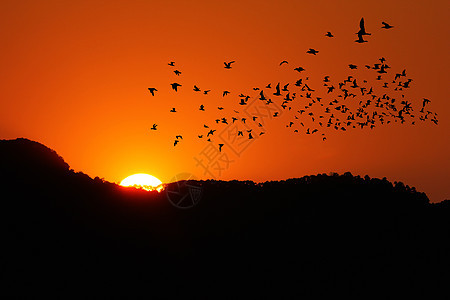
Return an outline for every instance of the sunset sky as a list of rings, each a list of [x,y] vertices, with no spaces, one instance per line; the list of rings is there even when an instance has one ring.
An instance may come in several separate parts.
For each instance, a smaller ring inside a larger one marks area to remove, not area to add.
[[[37,141],[57,151],[74,170],[115,183],[134,173],[148,173],[167,183],[177,174],[187,172],[201,179],[244,180],[264,181],[285,179],[321,173],[350,171],[355,175],[377,177],[405,183],[427,193],[432,203],[450,198],[450,100],[448,96],[450,41],[450,1],[120,1],[7,1],[0,3],[0,139],[11,139],[22,137]],[[253,87],[290,83],[291,88],[299,77],[309,77],[308,85],[329,102],[334,99],[323,86],[323,77],[329,75],[335,86],[349,75],[367,79],[369,84],[378,84],[364,64],[373,65],[382,57],[386,58],[390,76],[405,69],[412,82],[404,94],[416,110],[421,108],[423,97],[432,100],[427,108],[438,114],[439,125],[428,122],[379,124],[373,129],[326,130],[327,141],[323,141],[320,134],[295,133],[286,126],[294,115],[285,110],[280,117],[267,119],[264,124],[264,134],[245,147],[225,145],[218,157],[226,156],[231,162],[219,172],[212,167],[207,174],[197,163],[211,143],[196,136],[207,133],[204,124],[216,130],[214,144],[221,143],[220,137],[228,138],[224,124],[215,124],[214,119],[225,116],[231,119],[234,108],[243,116],[245,107],[238,105],[240,93],[257,97]],[[364,44],[354,43],[362,16],[370,34]],[[212,91],[206,96],[193,91],[193,84]],[[178,93],[171,90],[170,83],[182,83]],[[395,27],[388,30],[380,28],[382,20]],[[234,61],[231,70],[224,69],[224,61]],[[172,146],[176,135],[184,136],[177,146]],[[300,65],[306,69],[301,75],[292,69]],[[318,49],[318,55],[306,54],[309,48]],[[154,97],[148,92],[150,86],[158,89]],[[327,31],[333,32],[334,38],[324,37]],[[358,70],[350,70],[348,64],[358,65]],[[199,104],[205,105],[205,113],[198,110]],[[231,91],[229,96],[222,97],[223,90]],[[179,76],[172,73],[176,68],[183,73]],[[287,60],[290,64],[279,66],[281,60]],[[159,124],[156,131],[150,129],[154,123]],[[175,61],[175,67],[167,66],[170,61]],[[178,113],[168,112],[175,106]]]

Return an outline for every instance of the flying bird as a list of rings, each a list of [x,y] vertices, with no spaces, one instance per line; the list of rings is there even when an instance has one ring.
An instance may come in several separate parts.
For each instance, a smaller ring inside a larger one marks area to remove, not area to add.
[[[210,93],[210,90],[204,90],[203,92],[206,96],[208,93],[209,91]]]
[[[173,108],[169,111],[172,112],[176,112],[176,110],[177,109]]]
[[[310,49],[305,53],[316,55],[319,51],[316,50],[312,48],[308,48]]]
[[[158,90],[155,88],[148,88],[148,89],[152,95],[153,96],[154,96],[154,92]]]
[[[281,62],[280,62],[279,66],[280,64],[280,66],[285,63],[286,64],[288,64],[288,61],[284,60]]]
[[[305,70],[303,67],[298,67],[293,70],[300,72],[301,72]]]
[[[364,18],[361,18],[359,26],[360,28],[360,30],[355,34],[363,36],[364,35],[371,35],[371,33],[367,33],[365,27],[364,22]]]
[[[193,90],[197,92],[200,91],[201,91],[195,84]]]
[[[150,129],[153,130],[157,130],[157,124],[153,124],[152,128]]]
[[[223,91],[223,97],[229,94],[231,92],[227,91]]]
[[[170,66],[174,66],[175,62],[172,61],[167,64]]]
[[[258,99],[262,100],[266,100],[265,96],[263,92],[265,91],[261,90],[260,93],[260,98]]]
[[[181,87],[181,85],[177,83],[173,83],[171,84],[173,91],[174,89],[177,93],[177,88],[180,87]]]
[[[328,32],[324,35],[331,38],[332,37],[334,37],[331,32]]]
[[[389,29],[395,27],[393,26],[392,26],[389,24],[385,22],[382,22],[383,26],[380,28]]]
[[[224,62],[225,67],[223,68],[227,69],[231,69],[231,64],[236,62],[234,61],[229,61],[231,62],[226,63],[228,62]]]
[[[280,83],[278,83],[276,87],[276,92],[272,94],[274,95],[277,96],[280,96],[281,95],[280,90]]]
[[[174,73],[178,76],[182,73],[178,70],[174,70]]]
[[[225,144],[218,144],[219,146],[219,152],[221,152],[221,150],[224,145]]]
[[[204,106],[205,105],[200,105],[199,111],[200,110],[201,111],[205,111]]]

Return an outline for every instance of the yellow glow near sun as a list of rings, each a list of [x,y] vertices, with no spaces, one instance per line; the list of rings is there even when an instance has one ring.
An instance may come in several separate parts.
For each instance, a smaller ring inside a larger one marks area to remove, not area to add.
[[[163,188],[162,182],[157,178],[151,175],[143,173],[139,173],[127,177],[120,182],[120,185],[126,187],[135,187],[150,191],[156,190],[156,191],[160,192]]]

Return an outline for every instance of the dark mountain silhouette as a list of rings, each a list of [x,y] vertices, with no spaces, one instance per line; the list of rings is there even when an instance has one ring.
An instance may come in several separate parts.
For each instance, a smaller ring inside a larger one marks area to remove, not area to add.
[[[26,139],[0,140],[0,180],[2,256],[0,263],[2,279],[2,295],[28,296],[53,295],[63,298],[80,296],[123,297],[142,295],[148,298],[294,298],[344,295],[365,298],[369,295],[387,298],[397,298],[416,295],[423,298],[439,294],[448,285],[450,260],[450,200],[431,205],[426,195],[400,182],[391,183],[385,179],[354,176],[350,173],[308,176],[282,181],[259,183],[248,181],[196,181],[202,189],[202,198],[198,205],[186,210],[177,209],[169,203],[166,192],[149,192],[122,187],[72,170],[57,153],[38,143]]]

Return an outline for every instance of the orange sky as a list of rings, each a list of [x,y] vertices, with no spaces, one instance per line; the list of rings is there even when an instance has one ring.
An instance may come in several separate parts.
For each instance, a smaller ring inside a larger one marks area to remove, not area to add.
[[[233,162],[215,178],[263,181],[284,179],[319,173],[344,172],[401,181],[427,193],[433,203],[449,197],[450,143],[449,134],[450,102],[447,95],[450,45],[448,38],[450,3],[445,1],[314,1],[6,1],[0,3],[0,139],[24,137],[40,142],[57,151],[75,170],[116,182],[134,173],[149,173],[166,182],[178,173],[189,172],[200,178],[209,178],[194,162],[208,143],[197,138],[197,134],[205,133],[202,124],[208,124],[219,132],[225,127],[216,126],[213,120],[239,107],[237,94],[256,95],[251,88],[279,82],[293,84],[299,76],[291,68],[302,66],[311,86],[322,91],[321,96],[327,97],[322,80],[328,74],[336,83],[351,74],[365,77],[364,64],[372,64],[384,56],[394,73],[406,68],[413,85],[405,94],[417,107],[423,97],[433,100],[428,108],[438,113],[439,125],[419,121],[415,126],[395,123],[364,130],[355,129],[344,132],[327,131],[327,141],[323,142],[320,135],[295,134],[285,126],[290,120],[288,113],[264,123],[265,134],[255,141],[238,156],[229,147],[222,150]],[[354,43],[360,17],[365,17],[367,31],[372,33],[364,44]],[[195,83],[202,89],[211,89],[210,95],[200,95],[191,90]],[[167,63],[173,60],[183,75],[176,77]],[[168,85],[174,81],[183,85],[177,94]],[[223,61],[236,60],[231,70],[224,70]],[[389,30],[380,29],[382,20],[396,26]],[[173,141],[176,134],[182,134],[184,139],[174,148]],[[149,93],[147,87],[155,87],[159,90],[154,98]],[[317,57],[306,53],[309,47],[319,50]],[[358,65],[358,70],[353,73],[347,66],[351,63]],[[290,65],[281,67],[278,63],[286,58]],[[153,122],[158,124],[158,131],[149,131]],[[330,30],[336,37],[331,39],[323,35]],[[204,104],[208,111],[198,112],[199,104]],[[224,89],[232,93],[225,98],[220,97]],[[179,112],[174,114],[168,111],[175,106]],[[217,111],[216,106],[226,107],[223,112]]]

